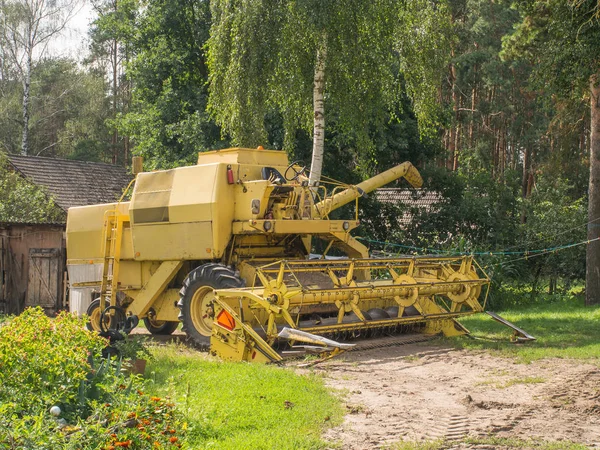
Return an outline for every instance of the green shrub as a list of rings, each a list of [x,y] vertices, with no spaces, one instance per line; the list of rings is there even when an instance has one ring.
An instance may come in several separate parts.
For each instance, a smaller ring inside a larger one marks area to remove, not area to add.
[[[0,449],[26,448],[31,449],[76,449],[154,448],[163,446],[178,447],[182,427],[173,404],[168,400],[143,394],[144,382],[141,377],[126,377],[121,370],[121,360],[103,360],[101,353],[108,343],[105,339],[85,328],[83,320],[64,312],[54,319],[48,318],[40,308],[29,309],[0,327]],[[49,412],[54,405],[61,409],[56,417]]]
[[[63,313],[53,320],[46,316],[40,308],[26,310],[22,315],[15,318],[0,329],[0,401],[13,403],[15,411],[27,414],[56,405],[65,411],[77,404],[81,384],[88,380],[91,356],[100,354],[108,342],[96,334],[82,329],[81,321],[71,314]]]

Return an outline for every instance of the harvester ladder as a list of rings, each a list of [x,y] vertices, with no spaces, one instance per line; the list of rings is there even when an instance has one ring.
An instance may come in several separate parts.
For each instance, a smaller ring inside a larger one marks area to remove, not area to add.
[[[107,210],[104,216],[103,243],[103,270],[100,297],[100,310],[105,311],[107,301],[110,306],[116,306],[116,299],[120,261],[122,238],[124,221],[128,219],[127,215],[120,214],[117,210]]]

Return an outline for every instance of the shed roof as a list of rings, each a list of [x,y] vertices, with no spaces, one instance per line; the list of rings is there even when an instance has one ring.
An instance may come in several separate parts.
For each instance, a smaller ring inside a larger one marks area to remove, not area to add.
[[[34,156],[7,155],[10,163],[14,169],[36,185],[43,186],[52,197],[57,205],[66,212],[70,207],[113,202],[118,200],[133,177],[124,167],[103,163]]]

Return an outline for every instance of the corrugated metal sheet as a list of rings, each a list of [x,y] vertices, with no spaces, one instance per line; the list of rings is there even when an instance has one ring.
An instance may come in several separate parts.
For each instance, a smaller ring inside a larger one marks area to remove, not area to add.
[[[375,190],[374,194],[376,199],[381,202],[405,207],[406,209],[402,217],[398,217],[398,222],[402,225],[407,225],[411,223],[414,216],[412,212],[416,210],[420,213],[426,214],[436,212],[443,198],[440,193],[433,191],[421,189],[383,188],[382,188]]]

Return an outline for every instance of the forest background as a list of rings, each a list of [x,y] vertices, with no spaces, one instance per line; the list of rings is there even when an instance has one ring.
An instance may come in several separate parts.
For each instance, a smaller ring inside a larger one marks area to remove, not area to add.
[[[143,155],[146,169],[160,169],[195,163],[197,152],[237,145],[287,150],[291,160],[310,161],[315,142],[313,91],[317,79],[322,83],[324,175],[353,184],[401,162],[412,161],[424,175],[425,189],[437,192],[440,200],[432,210],[377,203],[372,197],[361,201],[362,239],[375,251],[405,254],[441,254],[474,253],[494,280],[492,301],[499,305],[524,300],[513,292],[526,290],[529,302],[544,288],[551,294],[566,292],[586,278],[586,248],[596,249],[600,227],[600,197],[588,208],[600,171],[590,179],[590,162],[600,158],[600,89],[595,82],[600,69],[600,3],[595,1],[416,0],[411,2],[344,0],[251,1],[199,0],[93,0],[97,17],[89,27],[90,49],[76,58],[57,57],[46,51],[49,42],[58,37],[80,3],[73,0],[0,0],[0,152],[107,162],[128,166],[132,155]],[[9,170],[2,159],[0,174],[0,221],[53,217],[52,202]],[[600,290],[588,282],[587,303],[600,303]],[[414,219],[402,227],[396,218],[408,212]]]

